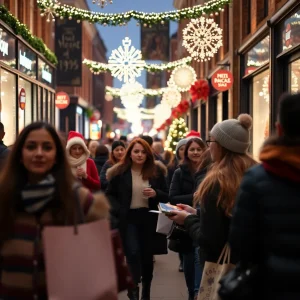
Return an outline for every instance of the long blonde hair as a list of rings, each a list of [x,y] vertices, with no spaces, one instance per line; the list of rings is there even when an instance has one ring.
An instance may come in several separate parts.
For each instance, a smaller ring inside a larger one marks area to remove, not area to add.
[[[196,194],[194,201],[194,204],[200,203],[201,207],[205,208],[205,202],[208,196],[211,192],[215,186],[219,186],[220,190],[217,201],[217,206],[221,206],[224,210],[226,215],[231,216],[232,209],[235,202],[235,198],[243,176],[246,170],[257,163],[249,155],[245,154],[241,154],[232,152],[222,148],[223,154],[221,161],[213,164],[209,170],[206,176],[198,188]]]

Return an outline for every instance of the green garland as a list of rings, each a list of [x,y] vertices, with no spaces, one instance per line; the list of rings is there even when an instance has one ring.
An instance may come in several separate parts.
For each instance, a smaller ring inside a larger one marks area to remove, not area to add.
[[[47,15],[49,19],[53,19],[53,15],[63,19],[65,18],[74,19],[78,21],[87,21],[91,23],[97,23],[102,25],[117,26],[125,25],[132,19],[136,20],[140,24],[144,26],[151,26],[157,24],[162,24],[167,21],[179,21],[185,19],[191,19],[198,18],[202,15],[209,15],[220,11],[227,5],[231,3],[231,0],[211,0],[202,5],[197,5],[195,6],[173,11],[160,13],[148,13],[136,11],[130,11],[123,13],[107,13],[93,12],[81,9],[71,6],[59,3],[55,0],[37,0],[37,3],[43,15]]]
[[[16,17],[12,15],[4,5],[0,5],[0,19],[5,23],[13,30],[15,34],[19,35],[30,45],[36,50],[40,53],[44,55],[44,56],[49,62],[53,64],[57,64],[57,59],[54,53],[44,44],[43,40],[37,37],[32,35],[30,31],[26,25],[21,23]]]
[[[160,64],[145,64],[144,69],[148,72],[154,73],[157,72],[166,71],[164,70],[170,71],[174,69],[179,66],[188,65],[192,64],[191,63],[192,59],[191,57],[186,57],[176,61]],[[104,72],[111,71],[110,66],[109,64],[94,61],[86,59],[82,62],[82,63],[88,67],[92,73],[97,74]]]

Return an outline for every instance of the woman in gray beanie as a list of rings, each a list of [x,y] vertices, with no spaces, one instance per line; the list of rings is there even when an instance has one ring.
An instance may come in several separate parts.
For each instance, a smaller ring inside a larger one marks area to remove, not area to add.
[[[232,209],[234,205],[236,194],[245,171],[256,163],[247,153],[250,143],[250,130],[252,126],[252,119],[250,115],[246,114],[242,114],[236,119],[230,119],[216,124],[212,129],[210,133],[210,139],[206,142],[210,148],[211,157],[214,163],[199,186],[194,199],[194,205],[200,203],[200,218],[196,214],[196,210],[190,206],[182,205],[183,212],[174,212],[175,216],[170,218],[180,224],[183,224],[193,239],[200,247],[200,263],[203,268],[205,261],[217,262],[221,252],[227,241]],[[233,252],[232,257],[233,264],[237,258]]]

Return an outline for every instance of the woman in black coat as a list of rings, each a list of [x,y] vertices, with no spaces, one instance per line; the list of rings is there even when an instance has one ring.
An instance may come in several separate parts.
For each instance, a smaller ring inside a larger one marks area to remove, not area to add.
[[[107,175],[109,183],[106,192],[112,207],[111,213],[112,221],[112,226],[119,229],[121,234],[127,260],[129,266],[135,283],[135,288],[128,291],[128,297],[132,300],[139,300],[139,284],[142,276],[142,300],[150,300],[150,291],[153,274],[153,254],[167,254],[167,244],[166,237],[156,233],[157,214],[149,213],[149,210],[158,210],[158,202],[168,202],[168,191],[165,177],[167,172],[166,168],[162,163],[155,161],[151,148],[144,140],[137,138],[131,142],[122,161],[109,169]]]
[[[108,148],[104,145],[99,145],[96,149],[94,161],[96,165],[99,177],[100,179],[100,176],[101,170],[106,161],[108,160],[109,152]]]
[[[205,143],[199,138],[190,138],[185,146],[183,163],[179,165],[179,167],[174,173],[169,192],[170,203],[174,205],[180,204],[193,205],[193,197],[195,190],[195,175],[201,160],[201,154],[206,148]],[[181,244],[184,244],[184,249],[181,247],[183,258],[183,269],[189,294],[189,299],[193,300],[195,295],[198,293],[198,283],[195,283],[195,278],[199,278],[199,268],[195,269],[195,249],[192,238],[191,240],[186,240]]]

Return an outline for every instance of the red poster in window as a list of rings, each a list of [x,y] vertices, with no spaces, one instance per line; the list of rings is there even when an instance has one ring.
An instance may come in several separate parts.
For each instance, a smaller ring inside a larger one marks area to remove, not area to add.
[[[68,107],[70,103],[70,98],[68,94],[64,92],[58,92],[57,94],[56,92],[55,105],[56,107],[60,109],[64,109]]]
[[[217,90],[220,91],[225,91],[229,90],[232,86],[234,81],[232,73],[226,70],[219,70],[215,72],[211,79],[212,86]]]
[[[26,99],[26,92],[24,88],[21,88],[19,94],[19,105],[20,109],[24,110],[25,109]]]

